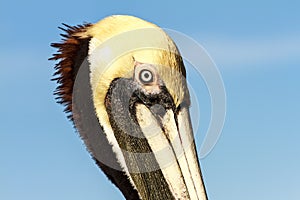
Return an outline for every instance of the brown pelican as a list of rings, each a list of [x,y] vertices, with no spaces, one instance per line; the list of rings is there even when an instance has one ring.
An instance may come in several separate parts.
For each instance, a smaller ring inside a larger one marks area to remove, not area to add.
[[[189,114],[190,99],[185,78],[186,73],[182,58],[176,46],[170,37],[159,27],[151,23],[135,17],[119,15],[107,17],[95,24],[87,24],[76,26],[64,25],[61,29],[66,32],[62,34],[63,40],[59,43],[50,44],[59,51],[49,60],[57,60],[55,76],[58,86],[55,93],[59,103],[64,105],[69,118],[73,121],[88,150],[96,163],[107,176],[110,181],[118,187],[126,199],[147,199],[151,200],[168,199],[179,199],[206,200],[207,197],[197,156]]]

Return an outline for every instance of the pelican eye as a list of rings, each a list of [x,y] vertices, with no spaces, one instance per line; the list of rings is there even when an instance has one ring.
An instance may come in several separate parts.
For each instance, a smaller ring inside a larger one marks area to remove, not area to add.
[[[140,71],[139,75],[139,79],[141,82],[141,83],[145,84],[149,84],[153,82],[154,80],[153,75],[151,71],[147,69],[144,69]]]

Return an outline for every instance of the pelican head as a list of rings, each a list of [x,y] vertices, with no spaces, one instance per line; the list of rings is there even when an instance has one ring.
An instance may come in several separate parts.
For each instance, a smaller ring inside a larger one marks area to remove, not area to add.
[[[135,17],[118,15],[105,18],[95,24],[86,24],[73,27],[65,25],[62,42],[51,45],[59,50],[51,59],[59,61],[56,66],[55,80],[59,83],[56,92],[58,102],[64,104],[69,117],[74,123],[88,150],[96,163],[107,176],[109,180],[118,187],[126,199],[145,199],[149,200],[170,199],[182,199],[203,200],[207,199],[206,193],[197,156],[189,113],[190,99],[185,78],[186,73],[182,58],[174,42],[162,29],[155,25]]]

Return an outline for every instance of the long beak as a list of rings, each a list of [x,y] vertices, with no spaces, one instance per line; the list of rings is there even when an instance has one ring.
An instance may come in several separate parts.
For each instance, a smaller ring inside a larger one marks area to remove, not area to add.
[[[188,108],[185,107],[176,113],[173,112],[172,109],[165,110],[164,114],[157,114],[157,109],[148,109],[143,103],[136,106],[136,114],[137,120],[157,162],[160,170],[163,176],[161,179],[165,179],[172,195],[174,199],[206,200],[207,198],[195,147],[194,139],[190,119]]]

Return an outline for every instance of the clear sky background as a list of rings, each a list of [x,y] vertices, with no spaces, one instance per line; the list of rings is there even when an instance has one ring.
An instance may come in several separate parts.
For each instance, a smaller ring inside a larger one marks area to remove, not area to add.
[[[208,51],[218,67],[223,78],[227,95],[227,113],[226,122],[220,139],[213,151],[206,158],[201,160],[202,168],[210,200],[251,200],[255,199],[292,200],[300,200],[300,78],[300,1],[222,1],[155,1],[127,0],[97,1],[93,0],[79,1],[8,1],[0,0],[0,7],[0,116],[0,200],[76,200],[123,199],[121,194],[107,179],[94,164],[70,122],[66,118],[62,106],[56,104],[52,93],[56,86],[50,79],[54,71],[53,67],[54,63],[47,60],[54,51],[49,44],[60,40],[58,27],[62,22],[72,25],[80,24],[84,22],[96,22],[106,16],[113,14],[127,14],[134,15],[155,23],[162,27],[174,29],[193,37]],[[201,144],[201,140],[197,137],[197,144]]]

